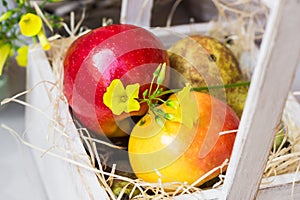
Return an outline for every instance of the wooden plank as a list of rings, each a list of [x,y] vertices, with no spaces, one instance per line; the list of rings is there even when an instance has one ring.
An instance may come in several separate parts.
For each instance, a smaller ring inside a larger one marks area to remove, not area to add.
[[[300,199],[300,174],[294,173],[296,174],[290,173],[292,174],[285,174],[271,177],[263,179],[263,183],[260,188],[256,197],[256,200],[283,200]],[[174,200],[183,200],[187,199],[192,200],[196,200],[200,199],[207,200],[217,200],[221,199],[224,194],[222,191],[223,187],[218,187],[220,188],[204,190],[203,191],[191,194],[187,194],[175,197],[174,196]]]
[[[300,43],[300,39],[299,35],[300,29],[300,4],[298,0],[274,1],[274,2],[273,8],[270,15],[258,59],[258,63],[254,72],[247,100],[234,147],[231,161],[229,165],[223,189],[224,196],[223,199],[238,200],[254,199],[256,195],[270,150],[275,132],[275,128],[280,119],[284,105],[288,92],[293,80],[293,76],[299,59]]]
[[[72,119],[68,111],[68,105],[62,101],[56,102],[55,100],[59,94],[58,89],[46,81],[56,83],[51,68],[42,47],[30,49],[28,58],[27,89],[33,89],[27,96],[27,102],[36,108],[34,109],[26,107],[25,117],[26,133],[26,138],[31,144],[35,146],[32,150],[43,184],[49,200],[68,199],[76,200],[89,199],[109,199],[105,191],[100,185],[95,173],[89,170],[77,166],[59,158],[59,156],[76,161],[86,166],[91,167],[91,163],[87,156]],[[51,121],[56,106],[58,106],[58,111],[60,119],[58,122],[62,126],[55,126],[60,130],[54,129],[55,122]],[[66,135],[61,134],[64,132]]]
[[[222,191],[222,187],[218,187],[220,188],[204,190],[200,192],[196,192],[191,194],[186,194],[174,197],[173,199],[176,200],[200,200],[198,199],[205,200],[217,200],[221,199],[222,194],[223,195]]]
[[[182,25],[178,25],[169,27],[165,27],[161,28],[162,27],[149,28],[150,31],[160,38],[160,39],[163,43],[166,49],[170,47],[176,42],[180,39],[189,36],[187,35],[200,34],[204,35],[207,34],[210,29],[212,25],[211,23],[193,23],[195,24]]]
[[[288,97],[285,109],[283,115],[283,121],[289,122],[288,133],[289,140],[293,143],[293,142],[298,140],[300,135],[299,131],[300,129],[300,107],[299,103],[295,97],[291,93]],[[296,152],[300,152],[300,143],[296,143],[293,147],[293,151]]]
[[[300,199],[300,183],[298,182],[294,184],[293,183],[283,184],[279,185],[275,187],[263,189],[259,190],[256,200],[293,200]]]
[[[153,4],[153,0],[122,0],[121,14],[120,18],[120,22],[124,24],[126,23],[128,24],[132,24],[137,25],[143,27],[150,27],[151,17],[151,13]]]
[[[268,199],[277,200],[283,200],[300,199],[300,174],[295,173],[293,174],[286,174],[268,178],[269,179],[264,179],[264,181],[272,181],[268,184],[262,184],[260,188],[256,197],[256,200],[264,200]]]

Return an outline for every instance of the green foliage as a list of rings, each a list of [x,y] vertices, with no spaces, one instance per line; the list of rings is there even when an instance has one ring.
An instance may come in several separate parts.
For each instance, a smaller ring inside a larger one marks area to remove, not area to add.
[[[26,43],[25,39],[21,35],[20,30],[18,24],[22,16],[23,15],[27,13],[32,13],[36,14],[36,10],[31,6],[30,1],[31,0],[15,0],[16,6],[15,8],[9,8],[8,5],[8,1],[6,0],[1,0],[2,4],[4,8],[4,12],[0,13],[0,43],[4,44],[5,43],[9,43],[11,46],[14,52],[21,46],[25,45]],[[46,13],[43,13],[45,17],[49,23],[53,28],[59,28],[62,20],[62,18],[58,17],[58,16]],[[57,0],[43,0],[39,5],[39,9],[43,11],[44,8],[47,3],[57,2]]]

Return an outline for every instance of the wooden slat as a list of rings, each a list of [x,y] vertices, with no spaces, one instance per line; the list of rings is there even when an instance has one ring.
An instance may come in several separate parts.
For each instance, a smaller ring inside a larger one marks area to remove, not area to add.
[[[151,14],[153,2],[153,0],[122,0],[122,3],[120,21],[122,24],[127,23],[137,25],[143,27],[150,27],[151,18]]]
[[[193,34],[207,34],[210,29],[212,25],[211,23],[193,23],[195,24],[179,25],[169,27],[165,27],[161,28],[161,27],[150,28],[148,29],[161,39],[164,45],[167,49],[171,47],[174,43],[178,41],[178,40]]]
[[[285,200],[300,199],[300,174],[293,173],[291,174],[287,174],[270,177],[263,180],[264,184],[261,185],[255,200]],[[175,197],[174,196],[174,200],[187,200],[185,199],[194,200],[217,200],[221,199],[225,195],[222,191],[223,187],[218,187],[220,188],[205,190],[199,192],[191,194],[187,194]]]
[[[26,107],[25,117],[26,133],[26,139],[36,148],[31,148],[41,177],[43,182],[43,186],[49,200],[70,199],[74,200],[91,199],[109,199],[104,189],[100,185],[97,177],[94,172],[77,166],[56,156],[59,156],[71,159],[80,163],[85,166],[92,168],[89,160],[78,134],[68,109],[68,105],[62,101],[53,101],[58,98],[59,93],[56,87],[48,82],[55,83],[55,79],[53,75],[51,67],[45,53],[41,47],[30,48],[28,59],[27,84],[27,89],[33,89],[27,96],[27,102],[35,108]],[[52,120],[57,105],[59,109],[58,111],[60,120],[56,122],[62,126],[55,125]],[[62,149],[70,150],[71,154],[64,151]],[[67,136],[62,135],[63,130]]]
[[[223,188],[224,195],[223,199],[238,200],[254,199],[256,195],[270,150],[272,142],[275,132],[275,128],[280,119],[286,98],[290,87],[292,83],[294,73],[299,60],[300,42],[299,31],[300,33],[300,2],[297,0],[289,0],[285,1],[282,0],[274,2],[266,30],[258,59],[258,63],[253,75],[252,81],[237,137]]]
[[[283,200],[300,199],[300,175],[299,173],[296,173],[292,174],[287,174],[271,177],[267,179],[264,179],[265,182],[271,182],[267,184],[262,184],[260,188],[256,197],[256,200],[264,200],[268,199],[275,200]]]

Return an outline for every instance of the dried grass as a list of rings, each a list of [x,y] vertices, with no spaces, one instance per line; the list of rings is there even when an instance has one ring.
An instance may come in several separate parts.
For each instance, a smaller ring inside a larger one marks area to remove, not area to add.
[[[27,146],[43,153],[66,161],[79,167],[93,172],[97,175],[99,182],[111,199],[122,199],[125,193],[127,188],[132,187],[129,198],[138,199],[169,199],[172,197],[202,191],[196,185],[202,180],[210,174],[216,171],[220,171],[219,182],[215,183],[213,188],[219,187],[223,182],[224,176],[222,173],[225,166],[229,164],[227,159],[222,165],[209,172],[192,184],[173,182],[175,183],[162,183],[160,179],[155,183],[148,183],[138,179],[134,179],[117,174],[116,165],[113,165],[110,171],[105,170],[103,167],[106,161],[106,155],[98,154],[97,145],[105,145],[114,148],[122,149],[123,148],[92,137],[86,129],[82,128],[78,128],[78,132],[89,155],[74,155],[71,149],[61,149],[59,151],[72,156],[62,156],[61,154],[52,152],[52,148],[56,148],[55,143],[48,149],[43,149],[29,143],[11,128],[3,125],[1,127],[7,130],[22,143]],[[251,71],[254,64],[247,62],[255,58],[257,48],[253,42],[261,39],[265,24],[265,19],[270,11],[258,1],[243,1],[239,0],[233,1],[213,0],[219,12],[219,18],[214,23],[214,28],[209,32],[213,36],[227,43],[229,38],[234,41],[234,44],[229,46],[245,67]],[[2,101],[1,105],[14,101],[35,110],[52,122],[51,125],[60,136],[68,139],[69,135],[61,121],[59,109],[59,101],[67,102],[62,92],[63,68],[62,63],[66,50],[76,38],[90,31],[80,26],[84,18],[84,13],[80,22],[75,25],[74,14],[71,14],[71,23],[70,28],[66,24],[62,24],[71,37],[66,38],[56,35],[50,39],[52,48],[48,55],[57,83],[46,82],[57,89],[58,93],[53,102],[55,110],[53,116],[49,117],[43,110],[38,109],[31,105],[18,99],[21,96],[31,92],[35,87],[39,87],[39,84],[34,87],[11,98]],[[288,116],[283,116],[283,122],[286,134],[283,142],[278,149],[273,148],[269,157],[263,177],[269,177],[281,174],[299,171],[300,151],[295,151],[294,147],[300,145],[299,129]],[[126,183],[123,188],[119,191],[119,196],[116,197],[111,187],[115,180],[120,180]],[[79,160],[81,156],[88,157],[90,163],[84,164]],[[283,146],[285,141],[290,142],[289,146]],[[290,137],[291,133],[296,134],[291,141]],[[249,56],[249,60],[245,61],[245,55]],[[139,194],[134,196],[134,191],[138,191]],[[245,73],[249,74],[249,70]]]

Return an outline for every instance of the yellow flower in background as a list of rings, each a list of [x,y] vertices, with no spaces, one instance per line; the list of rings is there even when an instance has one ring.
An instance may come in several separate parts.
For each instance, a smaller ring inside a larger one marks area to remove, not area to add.
[[[20,30],[23,35],[28,36],[28,37],[37,35],[41,30],[42,28],[42,22],[41,18],[37,15],[30,13],[26,13],[28,14],[23,15],[19,23]]]
[[[25,67],[27,66],[28,58],[27,60],[28,56],[28,46],[23,46],[17,50],[18,55],[16,56],[16,60],[19,66]]]
[[[39,4],[32,5],[29,0],[20,0],[14,1],[14,7],[10,9],[9,2],[12,0],[1,0],[3,5],[0,10],[0,57],[0,76],[2,73],[3,68],[9,57],[14,57],[20,66],[27,66],[27,61],[28,47],[26,46],[20,48],[20,45],[30,45],[31,43],[26,38],[25,40],[23,36],[32,37],[32,43],[37,43],[38,40],[44,50],[50,49],[50,44],[46,35],[43,28],[44,21],[47,25],[47,26],[51,31],[55,28],[61,27],[62,18],[55,15],[45,15],[44,10],[43,11],[45,5],[53,2],[57,2],[60,0],[44,0],[43,3]]]
[[[2,74],[3,68],[6,61],[11,51],[11,45],[8,43],[1,44],[0,42],[0,77]]]
[[[41,29],[39,33],[37,35],[41,44],[43,49],[47,51],[47,50],[51,49],[49,48],[51,47],[49,42],[43,30]]]
[[[116,115],[120,115],[123,111],[124,112],[128,113],[132,111],[137,111],[140,109],[140,105],[136,98],[138,98],[139,88],[140,87],[138,83],[129,85],[127,85],[125,89],[120,79],[116,79],[111,82],[111,83],[109,87],[108,86],[105,94],[104,92],[103,100],[104,104],[108,107],[109,107],[112,112]]]

